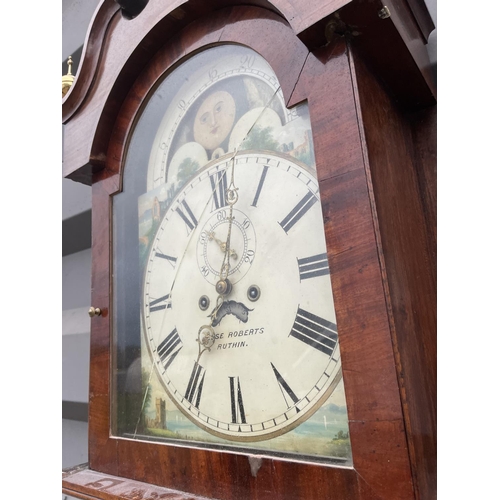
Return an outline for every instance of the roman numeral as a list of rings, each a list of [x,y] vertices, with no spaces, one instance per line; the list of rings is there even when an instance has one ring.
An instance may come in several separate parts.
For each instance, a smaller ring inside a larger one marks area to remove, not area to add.
[[[263,169],[257,189],[254,199],[251,206],[252,206],[256,207],[257,205],[258,200],[260,196],[261,191],[269,168],[268,166],[264,166]]]
[[[232,419],[232,423],[242,423],[246,424],[246,420],[243,403],[242,395],[240,386],[239,377],[229,377],[230,387],[231,411]]]
[[[213,201],[215,205],[215,209],[218,209],[227,206],[226,196],[227,186],[227,182],[226,171],[219,171],[211,175],[210,174],[210,179],[212,190]]]
[[[301,281],[307,279],[323,275],[329,274],[329,268],[327,254],[323,253],[324,254],[320,254],[306,258],[298,259],[298,263],[300,279]]]
[[[165,369],[166,370],[170,365],[177,355],[183,346],[177,331],[174,327],[174,329],[161,343],[156,350]]]
[[[187,388],[185,394],[185,398],[192,404],[197,408],[199,408],[203,387],[205,375],[205,369],[195,361],[193,368]]]
[[[168,308],[171,308],[170,294],[161,297],[153,300],[149,303],[149,308],[150,312],[153,312],[161,310]],[[160,303],[165,302],[164,305]]]
[[[337,325],[311,313],[304,310],[299,307],[295,321],[291,331],[290,335],[312,347],[330,356],[332,355],[337,343],[338,338],[337,329]]]
[[[160,252],[155,252],[155,256],[159,258],[164,259],[170,262],[173,268],[175,266],[177,259],[177,258],[164,254]]]
[[[188,228],[188,233],[194,229],[197,226],[198,222],[195,217],[190,208],[185,200],[183,200],[182,203],[186,213],[184,213],[182,209],[179,207],[176,208],[176,212],[178,213],[185,223]]]
[[[284,399],[289,409],[300,400],[299,399],[272,363],[271,364],[272,368],[279,385]],[[291,400],[293,404],[289,404],[289,400]],[[300,410],[296,408],[298,413]],[[288,398],[285,396],[288,395]]]
[[[279,223],[285,232],[287,233],[318,200],[312,192],[308,191],[308,192],[299,202],[285,218]]]

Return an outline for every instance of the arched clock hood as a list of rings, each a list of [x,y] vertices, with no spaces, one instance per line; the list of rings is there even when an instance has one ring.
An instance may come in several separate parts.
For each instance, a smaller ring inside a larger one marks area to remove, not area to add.
[[[87,184],[91,183],[92,173],[104,168],[110,131],[126,92],[161,46],[181,40],[184,50],[175,56],[177,62],[189,53],[215,43],[232,42],[236,37],[240,44],[246,28],[258,13],[271,23],[283,25],[282,33],[285,38],[279,42],[302,46],[305,53],[328,44],[336,37],[348,38],[369,58],[398,99],[417,107],[434,102],[435,91],[425,44],[434,27],[423,0],[413,0],[409,2],[390,2],[358,0],[336,0],[332,2],[304,2],[300,0],[211,0],[190,0],[170,2],[155,0],[136,2],[133,20],[127,13],[127,2],[122,2],[124,7],[114,0],[103,0],[96,10],[86,36],[81,63],[72,86],[63,99],[62,118],[65,128],[65,150],[72,150],[71,154],[65,156],[63,171],[65,177]],[[265,37],[261,42],[263,53],[280,78],[280,68],[273,64],[273,57],[280,59],[280,51],[266,42]],[[190,46],[187,27],[194,24],[203,26],[207,33],[206,38]],[[394,65],[387,56],[389,50],[396,53],[398,64]],[[290,96],[292,88],[287,88],[285,79],[282,83],[284,94]],[[253,43],[258,42],[251,32],[246,32]],[[403,72],[410,77],[403,82],[399,75]],[[78,147],[73,147],[73,141],[78,142]]]

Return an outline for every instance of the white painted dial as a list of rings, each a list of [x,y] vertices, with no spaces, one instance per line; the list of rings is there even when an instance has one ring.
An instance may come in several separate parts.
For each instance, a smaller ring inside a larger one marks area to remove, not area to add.
[[[232,160],[229,154],[210,163],[191,178],[173,201],[161,221],[147,260],[143,291],[143,312],[146,341],[163,386],[174,402],[194,423],[211,433],[235,441],[254,441],[268,439],[288,431],[308,418],[329,396],[341,377],[337,332],[317,181],[306,166],[291,158],[268,152],[243,152]],[[224,244],[231,226],[229,279],[233,289],[216,312],[218,296],[215,287],[225,255]],[[233,220],[229,221],[230,210],[224,193],[232,177],[239,197],[233,208]],[[198,341],[200,328],[210,326],[214,335],[207,350]]]

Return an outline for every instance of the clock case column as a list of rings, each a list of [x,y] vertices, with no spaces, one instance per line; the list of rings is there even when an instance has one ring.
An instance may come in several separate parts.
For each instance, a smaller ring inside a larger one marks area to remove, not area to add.
[[[181,11],[154,1],[132,22],[123,19],[115,3],[103,1],[88,35],[85,56],[75,84],[62,103],[65,122],[64,176],[93,186],[92,303],[103,310],[102,316],[92,319],[89,436],[90,470],[216,498],[326,498],[334,494],[339,498],[434,498],[436,489],[436,318],[435,98],[422,50],[429,27],[399,2],[396,19],[373,19],[375,3],[349,2],[338,13],[328,12],[308,26],[305,3],[293,2],[297,15],[289,22],[271,10],[288,9],[278,1],[268,9],[248,6],[211,11],[218,4],[203,7],[199,2],[188,2]],[[353,454],[354,470],[264,458],[256,475],[247,456],[125,440],[110,436],[111,367],[112,362],[111,317],[112,195],[121,189],[123,159],[128,138],[143,102],[162,74],[188,55],[216,43],[242,43],[262,54],[276,71],[289,107],[307,99],[310,110],[333,290],[336,307]],[[81,486],[82,469],[63,476],[66,492],[81,492],[100,498],[114,498],[97,487]],[[407,42],[417,33],[422,38],[417,50]],[[394,48],[382,56],[375,53],[376,46]],[[418,10],[419,2],[408,3]],[[165,46],[167,27],[170,38]]]

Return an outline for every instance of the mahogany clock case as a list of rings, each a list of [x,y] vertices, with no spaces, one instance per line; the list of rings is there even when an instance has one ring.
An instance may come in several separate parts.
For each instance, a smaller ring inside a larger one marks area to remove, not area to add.
[[[96,62],[98,75],[85,104],[79,108],[76,87],[66,98],[67,137],[65,154],[65,176],[92,180],[92,303],[105,312],[92,320],[89,419],[90,470],[214,498],[325,498],[334,494],[339,498],[431,498],[435,493],[435,191],[434,106],[411,109],[382,82],[364,59],[365,52],[346,36],[333,36],[327,46],[309,49],[298,37],[285,19],[272,11],[258,7],[226,7],[177,28],[166,45],[160,46],[160,29],[150,31],[150,36],[128,42],[140,48],[131,51],[107,101],[97,92],[106,81],[106,64]],[[110,270],[112,266],[112,196],[121,190],[124,159],[128,142],[144,103],[161,78],[188,56],[213,45],[228,43],[242,44],[261,54],[277,74],[288,108],[306,100],[310,113],[333,294],[336,308],[353,458],[353,468],[263,457],[257,472],[250,467],[248,454],[133,441],[111,436],[112,294]],[[103,53],[110,59],[125,33],[125,20],[101,9],[102,23],[109,23],[115,36],[104,43]],[[92,131],[92,151],[108,146],[104,156],[81,163],[82,148],[75,145],[87,126]],[[152,23],[146,16],[158,15],[159,6],[154,1],[134,22]],[[139,74],[132,68],[142,49],[152,55]],[[76,489],[69,474],[64,484],[68,491]],[[99,108],[108,110],[99,119],[95,113]],[[174,21],[166,15],[162,28]]]

